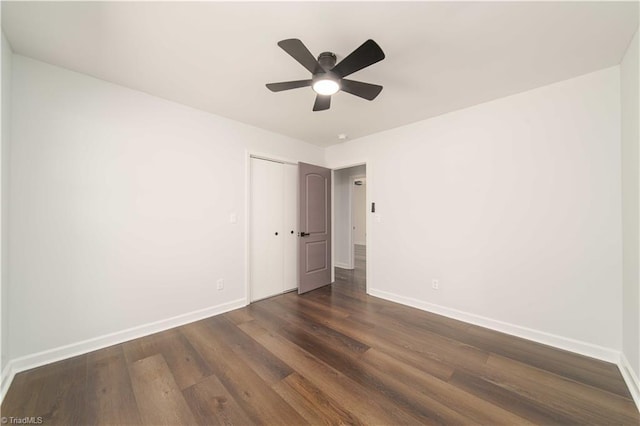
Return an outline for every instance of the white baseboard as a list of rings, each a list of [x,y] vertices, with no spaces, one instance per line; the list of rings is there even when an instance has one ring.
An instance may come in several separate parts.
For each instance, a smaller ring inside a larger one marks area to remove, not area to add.
[[[462,311],[380,290],[368,289],[369,294],[384,299],[455,319],[540,343],[612,363],[618,364],[620,357],[620,352],[612,349],[540,331]]]
[[[618,366],[627,386],[638,409],[640,412],[640,381],[637,374],[631,366],[629,362],[624,353],[621,353],[619,362]]]
[[[354,269],[353,267],[345,263],[338,262],[334,262],[334,266],[338,268],[344,269],[348,269],[350,270]]]
[[[15,373],[12,368],[11,362],[10,360],[2,371],[0,375],[0,403],[2,403],[10,384],[13,380]]]
[[[8,362],[0,377],[1,381],[0,388],[0,403],[1,403],[14,377],[17,373],[65,359],[80,355],[145,336],[204,319],[246,306],[246,300],[243,298],[180,315],[97,337],[13,359]]]

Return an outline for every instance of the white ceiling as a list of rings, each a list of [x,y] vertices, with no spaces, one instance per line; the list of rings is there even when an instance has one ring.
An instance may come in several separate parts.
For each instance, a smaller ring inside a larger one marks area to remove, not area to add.
[[[322,146],[338,143],[337,134],[345,133],[352,139],[618,64],[638,25],[638,2],[280,2],[276,3],[202,2],[2,2],[2,28],[16,53],[93,76],[249,124]],[[329,111],[311,112],[315,95],[309,87],[274,94],[265,88],[265,83],[309,78],[308,72],[276,45],[279,39],[300,38],[315,56],[325,50],[336,52],[339,61],[367,39],[372,38],[383,48],[387,59],[348,77],[385,86],[381,94],[372,103],[345,93],[335,94]]]

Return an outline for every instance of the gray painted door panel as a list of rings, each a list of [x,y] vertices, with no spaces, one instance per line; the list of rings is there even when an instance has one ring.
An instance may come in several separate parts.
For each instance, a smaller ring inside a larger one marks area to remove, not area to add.
[[[331,283],[331,169],[304,163],[299,163],[299,223],[301,234],[299,238],[299,284],[298,289],[299,295]],[[310,234],[302,237],[302,233]]]

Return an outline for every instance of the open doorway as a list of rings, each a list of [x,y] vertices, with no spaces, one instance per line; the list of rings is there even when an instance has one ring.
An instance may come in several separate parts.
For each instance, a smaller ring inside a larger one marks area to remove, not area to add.
[[[365,175],[352,177],[350,186],[351,194],[351,213],[352,219],[351,223],[352,241],[353,246],[350,252],[352,257],[351,263],[355,268],[355,261],[359,258],[366,258],[366,235],[367,231],[366,224],[366,173]]]
[[[367,187],[366,164],[334,170],[333,178],[334,220],[334,261],[336,282],[340,282],[342,278],[348,278],[351,283],[354,279],[365,288],[367,225]]]

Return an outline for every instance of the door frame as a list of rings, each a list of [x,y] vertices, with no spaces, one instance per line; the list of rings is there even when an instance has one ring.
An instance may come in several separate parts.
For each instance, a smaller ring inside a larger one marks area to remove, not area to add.
[[[373,274],[374,266],[372,261],[373,257],[372,254],[375,253],[372,241],[374,233],[373,222],[373,214],[371,214],[370,207],[373,200],[373,189],[374,185],[373,176],[373,166],[366,158],[359,161],[354,161],[329,165],[332,171],[332,186],[331,190],[332,204],[332,224],[335,224],[335,204],[334,200],[335,184],[335,171],[362,165],[366,166],[366,177],[367,181],[366,192],[367,218],[366,219],[366,248],[367,252],[366,259],[366,274],[365,285],[366,293],[370,294],[368,289],[373,288],[374,279]],[[335,283],[335,226],[332,225],[332,271],[331,280]],[[353,241],[353,236],[351,235],[349,240]],[[349,221],[353,220],[350,216]]]
[[[245,251],[244,255],[245,269],[244,280],[245,306],[251,304],[251,276],[250,272],[251,260],[250,254],[251,246],[251,235],[250,233],[251,215],[251,158],[253,158],[298,166],[298,160],[294,160],[290,158],[278,156],[266,153],[249,150],[245,150],[245,194],[244,225],[244,241]]]
[[[355,241],[353,229],[354,222],[353,195],[354,188],[356,180],[363,179],[367,179],[366,172],[365,175],[357,175],[349,176],[350,185],[349,196],[349,227],[350,231],[349,242],[350,250],[349,261],[349,265],[351,269],[355,268]],[[367,209],[368,205],[366,198],[365,201],[365,214]],[[365,229],[365,243],[366,245],[366,233],[367,229]],[[366,219],[365,221],[365,228],[368,226]],[[366,197],[366,190],[365,195]]]

